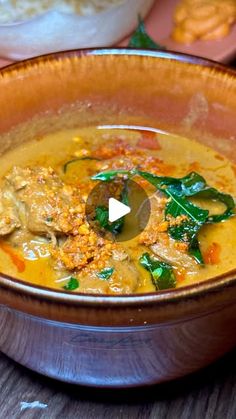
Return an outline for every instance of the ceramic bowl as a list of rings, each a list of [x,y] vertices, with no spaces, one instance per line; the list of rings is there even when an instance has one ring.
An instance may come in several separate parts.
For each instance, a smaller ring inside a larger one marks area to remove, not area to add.
[[[116,5],[98,13],[90,14],[84,16],[73,13],[66,13],[59,10],[51,10],[26,20],[4,24],[0,24],[0,49],[1,57],[7,58],[13,60],[20,60],[35,56],[52,52],[78,48],[83,48],[107,46],[115,44],[133,31],[137,25],[139,15],[145,18],[155,0],[124,0]]]
[[[143,295],[117,296],[95,296],[43,288],[0,274],[0,350],[19,363],[38,372],[63,381],[91,386],[110,387],[125,387],[156,383],[176,378],[197,370],[212,362],[236,345],[236,274],[232,273],[187,287]],[[45,56],[10,66],[0,71],[0,149],[2,153],[20,143],[64,127],[83,126],[89,124],[135,124],[137,120],[143,124],[190,137],[209,145],[236,162],[236,73],[222,66],[194,57],[162,52],[120,49],[73,51]]]

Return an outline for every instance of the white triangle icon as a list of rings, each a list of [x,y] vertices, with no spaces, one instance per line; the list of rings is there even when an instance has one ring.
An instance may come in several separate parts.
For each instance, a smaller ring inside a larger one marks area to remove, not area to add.
[[[128,206],[117,200],[113,198],[110,198],[109,201],[109,222],[113,222],[116,221],[131,212],[131,208]]]

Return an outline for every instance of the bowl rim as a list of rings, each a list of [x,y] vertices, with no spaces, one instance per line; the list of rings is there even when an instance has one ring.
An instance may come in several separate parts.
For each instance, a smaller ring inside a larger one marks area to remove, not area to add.
[[[21,280],[0,272],[0,287],[6,288],[19,293],[23,293],[35,298],[39,298],[46,301],[50,300],[58,303],[78,305],[101,306],[109,307],[116,306],[135,306],[140,304],[144,305],[156,303],[161,304],[168,304],[182,301],[182,299],[199,297],[213,292],[217,292],[229,287],[236,286],[236,268],[230,271],[201,282],[196,283],[178,288],[149,293],[120,295],[90,294],[86,294],[74,292],[46,287]],[[236,80],[236,71],[223,64],[197,56],[170,51],[163,51],[151,49],[143,49],[124,47],[102,47],[100,48],[94,48],[76,49],[53,53],[38,56],[7,65],[0,70],[0,75],[4,75],[13,71],[24,69],[38,63],[45,63],[66,58],[93,56],[102,56],[107,55],[114,56],[127,55],[141,57],[150,57],[158,59],[178,61],[176,62],[207,67],[210,69],[214,68],[219,73],[232,75]]]

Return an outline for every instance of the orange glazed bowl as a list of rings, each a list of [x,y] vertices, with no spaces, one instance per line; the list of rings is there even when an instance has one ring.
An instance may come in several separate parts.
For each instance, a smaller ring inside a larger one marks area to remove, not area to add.
[[[21,364],[38,372],[57,379],[82,385],[106,387],[129,387],[161,382],[179,377],[197,370],[212,362],[236,345],[236,273],[232,273],[186,287],[154,293],[123,296],[88,295],[44,288],[25,282],[0,273],[0,350]],[[0,81],[0,149],[2,153],[24,141],[66,127],[105,124],[135,124],[137,120],[143,124],[192,138],[211,146],[236,163],[236,73],[218,64],[189,56],[161,52],[123,49],[99,49],[95,50],[73,51],[41,57],[13,65],[1,70]]]

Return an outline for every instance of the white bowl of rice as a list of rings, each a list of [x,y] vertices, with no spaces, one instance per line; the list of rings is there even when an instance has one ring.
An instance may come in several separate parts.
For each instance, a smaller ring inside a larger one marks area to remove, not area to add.
[[[13,60],[19,60],[47,53],[71,49],[109,46],[114,44],[130,33],[136,27],[139,15],[143,18],[149,11],[155,0],[34,0],[0,0],[0,56],[6,58]]]

